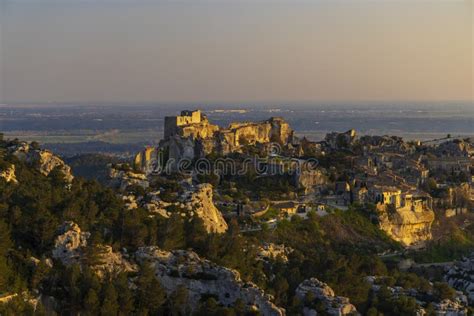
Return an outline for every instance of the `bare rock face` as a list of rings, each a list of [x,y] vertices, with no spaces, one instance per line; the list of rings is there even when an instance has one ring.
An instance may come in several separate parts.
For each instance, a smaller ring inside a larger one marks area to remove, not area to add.
[[[39,161],[39,168],[40,172],[44,175],[48,175],[55,168],[59,168],[64,175],[67,182],[72,182],[73,178],[70,167],[64,163],[64,161],[49,151],[45,150],[41,150],[37,151],[34,151],[29,159],[34,163]]]
[[[15,165],[9,165],[11,166],[0,170],[0,178],[3,178],[7,183],[11,183],[15,184],[19,182],[18,181],[15,174]]]
[[[453,266],[446,268],[444,279],[452,287],[456,289],[464,292],[467,296],[470,304],[474,304],[474,253],[469,257],[465,258],[455,263]]]
[[[224,155],[233,152],[238,152],[243,145],[259,143],[268,143],[273,142],[281,144],[287,144],[291,142],[293,138],[293,131],[284,119],[277,117],[273,117],[267,120],[258,122],[246,122],[232,123],[226,128],[222,128],[216,125],[210,123],[205,115],[199,111],[183,111],[181,116],[166,117],[165,120],[164,140],[160,143],[160,148],[166,148],[169,154],[169,158],[178,161],[184,158],[188,159],[199,158],[211,153],[216,152]],[[137,158],[141,161],[143,154]],[[170,166],[176,169],[176,165]]]
[[[413,211],[409,208],[399,208],[394,211],[390,211],[388,208],[380,209],[379,216],[379,222],[380,228],[386,232],[391,237],[395,240],[401,242],[403,245],[408,246],[432,239],[431,226],[435,218],[434,212],[428,208],[418,211]]]
[[[75,223],[71,221],[68,221],[63,224],[59,230],[59,234],[56,238],[55,243],[55,247],[53,250],[53,258],[61,260],[65,265],[73,264],[79,260],[83,252],[82,248],[87,246],[87,240],[90,236],[90,233],[86,232],[82,232],[79,226]]]
[[[64,176],[66,181],[70,183],[74,178],[71,172],[71,168],[65,164],[63,160],[49,151],[40,149],[32,148],[27,142],[23,142],[15,146],[8,148],[18,159],[22,160],[31,165],[36,166],[43,175],[48,176],[53,169],[58,168],[62,172]]]
[[[65,265],[78,264],[88,264],[96,274],[101,278],[108,274],[113,274],[125,271],[136,271],[136,267],[123,258],[121,254],[113,251],[111,246],[105,245],[97,245],[94,252],[94,258],[88,258],[86,254],[88,249],[87,240],[90,236],[90,233],[81,231],[80,227],[72,221],[68,221],[63,224],[60,229],[60,235],[56,236],[55,247],[52,252],[53,258],[58,259]]]
[[[207,232],[224,233],[229,228],[221,213],[216,207],[213,202],[213,188],[211,184],[204,183],[196,186],[182,196],[183,204],[185,209],[192,213],[192,215],[200,217],[203,221]]]
[[[356,131],[352,129],[342,133],[334,132],[327,134],[326,133],[325,140],[326,142],[331,149],[338,149],[349,148],[354,142],[356,138]]]
[[[285,314],[284,309],[278,307],[271,302],[272,297],[266,294],[253,283],[243,283],[238,272],[215,264],[207,260],[201,258],[195,253],[191,251],[177,250],[170,252],[162,250],[157,247],[142,247],[136,253],[137,260],[141,262],[147,262],[155,269],[155,275],[167,293],[171,294],[180,286],[184,286],[188,292],[188,305],[195,308],[203,295],[213,295],[217,297],[219,303],[225,306],[231,306],[239,299],[243,301],[248,307],[255,307],[264,315],[276,315],[280,316]]]
[[[327,183],[327,177],[323,174],[322,170],[318,169],[311,170],[308,168],[302,167],[304,168],[299,169],[294,173],[293,178],[294,183],[297,188],[304,188],[306,193],[311,192],[315,186],[322,185]]]
[[[322,302],[328,315],[341,315],[358,314],[358,313],[354,305],[350,304],[349,299],[345,297],[335,296],[335,294],[331,287],[315,278],[311,278],[303,281],[297,288],[295,292],[296,296],[303,302],[305,302],[305,306],[318,302]],[[317,311],[310,307],[305,307],[303,311],[303,315],[317,315]]]
[[[140,187],[147,188],[149,184],[146,174],[135,172],[131,170],[123,170],[111,167],[109,171],[109,176],[111,185],[120,189],[121,190],[125,190],[128,186],[135,185],[142,186]]]

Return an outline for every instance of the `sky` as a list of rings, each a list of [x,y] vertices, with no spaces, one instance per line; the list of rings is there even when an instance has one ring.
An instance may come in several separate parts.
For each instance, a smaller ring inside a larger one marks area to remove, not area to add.
[[[217,102],[247,103],[252,102],[379,101],[418,101],[473,100],[474,83],[473,78],[473,0],[311,0],[212,0],[0,0],[0,102]]]

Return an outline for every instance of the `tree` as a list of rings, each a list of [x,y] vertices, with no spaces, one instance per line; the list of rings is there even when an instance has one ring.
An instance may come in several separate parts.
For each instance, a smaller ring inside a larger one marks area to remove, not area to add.
[[[116,316],[118,312],[118,308],[119,308],[117,301],[117,294],[113,284],[109,283],[108,283],[105,288],[103,302],[102,300],[102,305],[100,310],[100,314],[103,316]]]
[[[167,222],[163,243],[162,244],[164,249],[169,250],[184,248],[186,245],[184,226],[183,220],[182,219],[178,212],[176,212],[171,216]]]
[[[166,294],[164,290],[161,285],[156,278],[153,269],[146,263],[141,266],[139,275],[136,283],[137,285],[137,308],[139,313],[158,314],[166,300]]]
[[[288,295],[289,285],[286,279],[279,275],[275,279],[272,285],[273,288],[275,292],[275,300],[277,304],[282,305],[286,305],[288,299]]]
[[[207,240],[207,232],[204,226],[204,223],[202,219],[196,216],[194,216],[191,221],[187,221],[185,226],[186,228],[185,232],[186,234],[186,242],[187,246],[192,248],[198,253],[202,254],[206,248]]]
[[[124,273],[119,274],[114,282],[114,284],[118,294],[119,314],[122,315],[128,315],[132,314],[134,307],[134,298],[132,293],[129,287],[127,275]],[[156,294],[155,292],[151,294]]]
[[[179,286],[174,293],[172,293],[169,300],[170,310],[172,315],[187,315],[187,307],[188,293],[187,289],[183,286]]]
[[[447,283],[441,282],[436,282],[434,285],[434,292],[436,296],[437,296],[439,300],[449,299],[453,299],[456,293],[456,291],[450,287]]]
[[[84,300],[84,310],[91,315],[97,315],[99,310],[100,305],[99,298],[95,290],[94,289],[90,289],[87,293],[87,294]]]
[[[10,238],[10,231],[6,223],[0,220],[0,292],[7,290],[9,283],[9,279],[11,271],[7,264],[6,256],[8,252],[12,246],[12,242]]]

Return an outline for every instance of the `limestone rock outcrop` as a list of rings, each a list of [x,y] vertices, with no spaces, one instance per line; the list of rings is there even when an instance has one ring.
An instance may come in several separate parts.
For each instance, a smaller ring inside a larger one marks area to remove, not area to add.
[[[159,215],[165,218],[169,218],[170,214],[166,209],[171,205],[175,205],[174,203],[166,202],[159,198],[159,190],[154,192],[150,192],[145,195],[145,197],[140,197],[142,196],[137,197],[131,194],[129,195],[122,195],[122,199],[124,202],[127,210],[133,210],[141,207],[145,209],[152,215]]]
[[[11,183],[15,184],[19,182],[18,181],[15,174],[15,165],[11,164],[9,167],[2,169],[0,169],[0,178],[3,178],[7,183]]]
[[[120,169],[119,165],[118,167],[111,167],[109,171],[109,177],[111,185],[122,190],[126,190],[127,186],[136,185],[140,186],[144,188],[148,188],[149,184],[146,174],[132,171],[134,170]]]
[[[9,148],[9,151],[19,159],[27,163],[36,167],[43,175],[48,176],[53,169],[57,168],[63,173],[64,177],[67,182],[72,182],[73,178],[74,178],[71,172],[71,168],[60,158],[49,151],[31,147],[27,142],[22,142]]]
[[[207,232],[224,233],[229,228],[221,213],[216,207],[213,202],[213,188],[211,184],[204,183],[196,186],[185,192],[181,198],[183,202],[183,208],[187,210],[191,216],[196,216],[202,219]]]
[[[311,278],[303,281],[296,289],[295,294],[304,304],[303,315],[308,316],[318,315],[315,309],[310,307],[316,303],[322,303],[324,307],[325,311],[328,315],[349,315],[358,314],[356,307],[350,303],[348,298],[339,296],[336,296],[332,288],[327,285],[326,283],[322,282],[315,278]]]
[[[406,246],[412,245],[432,239],[431,227],[435,217],[433,210],[426,208],[419,211],[414,211],[409,208],[399,208],[392,210],[388,207],[379,208],[379,222],[380,228],[386,232],[390,237]]]
[[[268,143],[273,142],[281,144],[286,144],[292,141],[293,132],[288,123],[283,118],[273,117],[265,121],[257,122],[231,123],[228,128],[220,131],[217,136],[218,138],[218,147],[223,154],[225,154],[236,151],[243,145],[259,143]]]
[[[463,260],[458,261],[452,266],[446,268],[444,279],[452,287],[456,289],[464,292],[467,296],[470,304],[474,305],[474,252],[468,257],[461,259]]]
[[[140,199],[140,206],[147,210],[149,212],[154,215],[156,214],[165,218],[169,218],[171,214],[168,212],[167,208],[172,205],[174,204],[172,203],[163,201],[160,197],[160,191],[151,191],[153,192],[148,192],[145,197],[146,198]]]
[[[216,153],[224,155],[241,151],[242,146],[256,143],[267,144],[272,142],[285,145],[291,143],[294,138],[294,132],[283,118],[273,117],[267,120],[258,122],[244,122],[232,123],[226,128],[222,128],[209,122],[206,115],[197,110],[195,111],[182,111],[181,115],[165,117],[164,138],[157,148],[148,148],[136,155],[134,162],[135,167],[148,174],[157,170],[162,171],[168,168],[175,171],[179,168],[179,160],[202,158],[211,153]],[[161,166],[160,156],[160,152],[166,156],[166,166]]]
[[[334,150],[335,149],[339,149],[350,148],[350,147],[354,142],[356,138],[356,131],[352,129],[342,133],[334,132],[326,134],[325,139],[325,141],[329,147],[330,148]]]
[[[312,169],[308,166],[304,166],[301,168],[296,170],[296,171],[293,175],[293,179],[294,183],[297,188],[303,188],[306,193],[313,191],[316,186],[319,186],[327,183],[327,178],[324,174],[321,169]]]
[[[188,292],[188,305],[195,307],[203,295],[212,295],[216,297],[219,303],[225,306],[232,306],[237,300],[241,300],[250,308],[254,307],[258,309],[262,315],[274,316],[281,316],[285,314],[284,309],[278,307],[272,303],[272,297],[252,283],[246,283],[242,281],[238,272],[234,270],[219,266],[207,260],[201,258],[195,253],[191,251],[179,250],[168,252],[152,246],[153,247],[142,247],[137,251],[135,256],[138,261],[150,264],[155,272],[155,276],[168,294],[172,293],[180,286],[184,286]]]
[[[59,235],[55,238],[54,248],[52,252],[53,258],[61,260],[62,263],[66,265],[73,264],[79,260],[83,252],[83,248],[87,246],[87,240],[90,236],[90,233],[86,232],[82,232],[79,226],[75,223],[71,221],[68,221],[63,223],[59,230]]]
[[[60,260],[64,265],[79,264],[88,264],[94,272],[101,278],[108,274],[113,274],[125,271],[135,271],[136,267],[125,259],[120,253],[114,252],[111,246],[105,245],[95,245],[94,254],[93,258],[88,257],[87,252],[92,246],[88,245],[87,240],[90,236],[90,232],[82,232],[79,226],[72,221],[64,222],[59,230],[59,234],[56,238],[52,252],[53,258]]]

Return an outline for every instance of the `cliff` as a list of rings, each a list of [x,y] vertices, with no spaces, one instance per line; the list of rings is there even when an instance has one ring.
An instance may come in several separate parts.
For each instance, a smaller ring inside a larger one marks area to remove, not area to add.
[[[327,183],[327,177],[323,173],[322,169],[316,169],[310,170],[312,169],[304,167],[296,170],[293,175],[293,181],[294,185],[298,188],[303,188],[305,191],[305,193],[310,193],[317,186],[323,185]]]
[[[202,219],[205,228],[208,233],[224,233],[229,228],[221,213],[216,207],[213,202],[213,188],[211,184],[200,184],[185,193],[181,198],[183,202],[182,207],[186,210],[190,216],[196,216]]]
[[[288,123],[281,118],[273,117],[265,121],[245,123],[231,123],[227,129],[220,130],[217,134],[218,142],[217,146],[221,153],[224,154],[230,153],[238,150],[243,145],[259,143],[268,143],[273,142],[281,144],[287,144],[291,142],[293,136],[293,132]]]
[[[380,228],[386,232],[390,237],[406,246],[408,246],[429,240],[432,238],[431,227],[435,217],[433,210],[426,208],[416,212],[407,207],[394,209],[386,205],[378,206]]]
[[[174,170],[178,169],[177,162],[182,159],[190,159],[201,158],[211,153],[216,153],[224,155],[234,152],[239,152],[243,145],[274,142],[281,144],[288,144],[292,142],[293,138],[293,131],[287,122],[283,118],[273,117],[265,121],[255,122],[244,122],[232,123],[226,128],[222,128],[209,122],[205,116],[198,111],[194,111],[195,116],[177,116],[165,118],[165,128],[164,133],[165,137],[160,143],[158,148],[148,148],[137,154],[134,160],[135,166],[140,170],[148,174],[157,167],[157,163],[159,163],[158,154],[160,150],[165,153],[166,159],[171,159],[170,166]]]
[[[157,247],[141,247],[136,253],[137,260],[143,263],[148,263],[155,271],[155,276],[168,294],[173,293],[180,286],[184,286],[188,292],[188,298],[187,305],[193,307],[197,306],[201,297],[210,295],[215,296],[217,301],[224,306],[232,306],[238,300],[243,301],[246,306],[255,307],[262,315],[271,316],[281,316],[285,314],[284,309],[278,307],[272,303],[272,297],[252,283],[242,281],[238,272],[234,270],[219,266],[205,259],[201,259],[194,251],[177,250],[170,252],[162,250]]]

